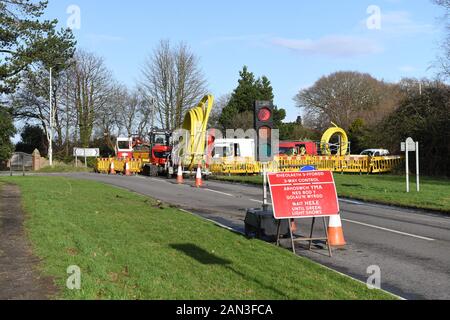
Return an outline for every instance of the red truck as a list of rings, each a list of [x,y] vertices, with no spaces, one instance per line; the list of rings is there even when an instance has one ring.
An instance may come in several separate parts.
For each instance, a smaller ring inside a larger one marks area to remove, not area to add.
[[[281,141],[279,144],[279,152],[280,156],[295,156],[310,155],[314,155],[312,156],[318,155],[318,148],[316,143],[311,141]]]

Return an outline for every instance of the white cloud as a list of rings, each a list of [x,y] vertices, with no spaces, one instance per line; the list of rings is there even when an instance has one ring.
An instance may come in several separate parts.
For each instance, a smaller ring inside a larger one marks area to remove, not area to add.
[[[371,40],[366,38],[351,36],[327,36],[316,40],[306,39],[297,39],[275,38],[271,40],[274,45],[290,49],[297,52],[308,55],[321,55],[341,58],[339,57],[349,58],[363,55],[376,54],[382,52],[383,50],[378,44]]]
[[[266,34],[248,34],[246,35],[239,35],[223,36],[219,36],[212,38],[207,39],[203,41],[204,46],[205,45],[209,45],[222,43],[231,42],[249,42],[247,43],[255,42],[259,43],[264,42],[266,42],[264,41],[272,35]]]

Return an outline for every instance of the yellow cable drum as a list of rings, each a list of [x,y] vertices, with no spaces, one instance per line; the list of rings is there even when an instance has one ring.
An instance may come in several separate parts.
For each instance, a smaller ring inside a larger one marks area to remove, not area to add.
[[[322,137],[320,146],[322,155],[332,155],[332,151],[330,147],[330,141],[333,136],[337,134],[340,138],[340,142],[337,148],[336,155],[346,155],[348,151],[349,147],[349,142],[347,134],[344,129],[338,127],[336,124],[332,123],[335,127],[330,128],[324,133]]]
[[[183,157],[185,163],[188,162],[190,169],[200,161],[202,161],[206,146],[207,141],[207,126],[214,101],[214,97],[211,95],[207,95],[202,99],[198,105],[187,113],[183,122],[182,129],[189,131],[190,137],[189,143],[187,146],[187,150],[183,150],[181,157]]]

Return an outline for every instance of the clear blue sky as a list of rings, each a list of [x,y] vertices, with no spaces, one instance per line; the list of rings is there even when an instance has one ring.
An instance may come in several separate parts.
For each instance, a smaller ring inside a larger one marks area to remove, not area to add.
[[[201,67],[207,78],[211,92],[217,96],[230,92],[236,87],[239,70],[245,65],[258,76],[265,75],[271,80],[275,95],[275,104],[288,110],[288,121],[295,120],[299,112],[293,100],[294,95],[301,89],[310,86],[321,76],[340,70],[352,70],[371,73],[376,78],[394,82],[405,76],[412,77],[433,76],[434,71],[429,69],[438,52],[439,41],[443,39],[444,31],[442,18],[444,11],[427,0],[349,0],[343,1],[307,0],[275,1],[254,0],[190,1],[175,0],[167,1],[141,0],[50,0],[46,17],[58,18],[62,27],[66,25],[68,17],[67,8],[73,4],[81,8],[81,28],[74,31],[80,48],[102,55],[118,80],[131,87],[140,79],[140,70],[145,60],[160,39],[169,39],[174,43],[184,40],[200,58]],[[381,29],[368,29],[366,21],[371,16],[366,11],[371,4],[381,8]]]

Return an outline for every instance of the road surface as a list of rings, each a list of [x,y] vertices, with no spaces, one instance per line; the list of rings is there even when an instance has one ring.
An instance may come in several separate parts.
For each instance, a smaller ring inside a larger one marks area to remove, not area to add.
[[[328,258],[326,249],[310,252],[302,248],[297,249],[298,254],[365,282],[370,275],[366,270],[371,266],[379,266],[381,271],[381,287],[406,299],[450,299],[450,217],[439,214],[365,203],[340,199],[341,215],[347,246],[343,249],[335,250],[333,258]],[[120,187],[170,203],[243,233],[246,209],[260,207],[262,203],[262,191],[260,187],[210,181],[206,181],[204,187],[200,189],[194,187],[192,181],[187,181],[185,185],[177,185],[171,180],[139,176],[128,177],[81,173],[64,175],[70,177],[94,180]],[[312,220],[305,219],[300,222],[300,234],[306,234]],[[316,231],[321,234],[319,227]]]

